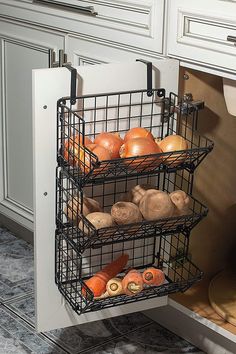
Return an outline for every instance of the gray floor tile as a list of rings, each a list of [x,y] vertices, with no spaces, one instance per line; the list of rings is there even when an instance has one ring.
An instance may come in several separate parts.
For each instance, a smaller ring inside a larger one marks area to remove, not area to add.
[[[77,353],[82,350],[84,350],[111,340],[116,337],[148,324],[153,322],[141,313],[134,313],[129,315],[121,316],[110,319],[95,322],[72,327],[45,332],[44,335],[60,345],[71,353]],[[15,300],[14,300],[5,305],[10,309],[33,325],[35,316],[34,311],[34,299],[32,294],[24,298]]]
[[[10,232],[6,229],[2,228],[0,228],[0,245],[4,243],[12,241],[17,240],[16,236],[15,236]]]
[[[19,354],[27,353],[38,354],[62,354],[66,352],[43,336],[43,335],[35,333],[31,327],[17,317],[10,313],[6,308],[0,307],[0,354],[6,354],[10,353]]]
[[[158,353],[173,354],[181,354],[186,353],[205,354],[194,346],[176,335],[155,323],[152,323],[142,328],[127,334],[98,347],[82,352],[85,354],[128,354],[132,353],[139,354],[154,354]]]
[[[16,297],[18,297],[25,294],[25,293],[33,290],[33,280],[34,276],[33,271],[33,249],[31,245],[24,241],[16,238],[12,235],[6,230],[0,228],[0,297],[0,302],[4,302]]]

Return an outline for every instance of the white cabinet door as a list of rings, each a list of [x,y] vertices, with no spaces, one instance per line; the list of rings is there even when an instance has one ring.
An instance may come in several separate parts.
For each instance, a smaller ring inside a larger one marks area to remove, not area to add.
[[[2,108],[0,111],[1,119],[0,132],[2,144],[0,153],[2,166],[0,180],[0,190],[1,194],[0,207],[0,212],[28,228],[32,228],[33,216],[33,164],[32,141],[32,104],[31,99],[32,85],[32,81],[31,77],[32,69],[45,68],[49,66],[49,49],[57,50],[64,47],[64,38],[62,34],[35,28],[26,24],[0,19],[0,48],[2,61],[0,74],[2,86],[0,101]]]
[[[58,98],[70,95],[70,72],[65,68],[33,70],[33,131],[34,153],[34,198],[35,220],[35,270],[36,282],[35,286],[36,298],[36,324],[38,331],[45,331],[115,316],[165,305],[167,301],[166,297],[156,298],[88,313],[79,316],[74,312],[60,294],[55,282],[55,212],[56,188],[55,184],[56,168],[56,107]],[[146,87],[147,77],[147,69],[143,63],[133,61],[124,63],[78,66],[77,71],[83,94],[90,94],[141,89]],[[179,65],[178,61],[172,60],[161,60],[153,62],[153,82],[156,87],[165,87],[167,91],[173,91],[177,92]]]
[[[32,83],[32,69],[41,68],[45,68],[49,66],[49,49],[57,50],[64,47],[64,38],[62,34],[42,29],[38,29],[33,26],[28,26],[27,24],[0,19],[0,42],[1,62],[0,75],[1,79],[0,102],[1,107],[0,114],[0,140],[2,143],[0,149],[0,212],[28,228],[32,228],[33,214],[33,164],[32,141],[32,105],[31,101]]]

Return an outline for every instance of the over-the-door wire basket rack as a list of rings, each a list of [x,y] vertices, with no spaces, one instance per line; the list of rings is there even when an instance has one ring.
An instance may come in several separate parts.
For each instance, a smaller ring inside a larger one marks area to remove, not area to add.
[[[197,133],[198,107],[191,102],[182,101],[175,93],[166,94],[165,89],[154,89],[150,86],[145,90],[105,93],[93,95],[76,96],[73,89],[70,97],[64,97],[58,100],[57,123],[57,153],[58,165],[56,175],[57,194],[56,207],[56,280],[59,290],[78,314],[147,299],[185,290],[202,277],[202,272],[188,259],[188,248],[190,232],[207,213],[208,209],[192,195],[193,189],[193,177],[195,169],[213,148],[213,142]],[[97,200],[104,211],[109,213],[113,204],[123,199],[132,187],[139,184],[151,184],[155,188],[169,193],[180,189],[185,191],[190,199],[189,212],[183,215],[149,221],[143,220],[139,222],[122,225],[115,224],[97,230],[86,217],[83,212],[83,201],[85,196]],[[188,142],[188,149],[178,151],[126,158],[119,158],[100,161],[97,156],[86,147],[85,140],[89,138],[92,142],[100,132],[119,133],[122,138],[132,127],[143,127],[152,133],[157,142],[168,135],[179,134]],[[160,286],[149,286],[135,296],[121,295],[97,299],[84,282],[121,254],[129,254],[128,264],[119,276],[123,276],[128,269],[133,268],[143,270],[150,266],[164,270],[166,281]],[[72,70],[72,84],[74,85],[76,71]],[[151,71],[149,64],[148,79],[149,86]]]

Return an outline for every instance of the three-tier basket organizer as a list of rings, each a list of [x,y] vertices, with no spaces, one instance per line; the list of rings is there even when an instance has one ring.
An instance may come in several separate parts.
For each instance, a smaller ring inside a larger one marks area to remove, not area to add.
[[[187,289],[202,277],[202,273],[191,261],[188,257],[189,236],[191,231],[207,213],[208,209],[192,195],[193,189],[193,177],[195,169],[213,148],[213,142],[197,133],[198,107],[189,102],[181,101],[175,93],[166,94],[165,89],[153,89],[149,75],[147,90],[98,94],[77,97],[73,89],[70,97],[61,98],[58,102],[58,130],[57,137],[58,165],[56,173],[57,182],[56,235],[56,282],[60,291],[71,306],[78,314],[166,295]],[[96,229],[83,213],[83,201],[86,196],[99,202],[105,212],[109,213],[113,204],[123,199],[133,186],[150,183],[155,188],[169,193],[181,189],[189,195],[190,201],[189,211],[184,215],[121,225],[115,224],[109,227]],[[181,135],[188,143],[188,149],[179,151],[101,161],[85,145],[86,137],[92,140],[102,132],[119,133],[122,138],[132,127],[142,127],[148,129],[158,140],[173,134]],[[141,271],[150,266],[160,268],[165,273],[165,282],[159,286],[147,286],[138,294],[131,296],[122,294],[115,296],[97,298],[84,282],[122,254],[128,254],[129,258],[126,268],[118,276],[122,277],[128,269],[133,268]],[[75,70],[72,70],[72,88],[75,87]]]

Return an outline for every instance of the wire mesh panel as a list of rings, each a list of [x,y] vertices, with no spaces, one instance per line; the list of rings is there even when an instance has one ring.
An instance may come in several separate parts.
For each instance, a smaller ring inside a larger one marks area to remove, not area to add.
[[[64,234],[75,242],[80,252],[82,252],[89,247],[97,247],[106,244],[144,238],[182,231],[189,232],[203,217],[207,215],[208,209],[201,203],[192,196],[189,195],[189,204],[188,209],[181,214],[177,214],[170,217],[158,218],[158,212],[155,220],[149,221],[143,218],[138,222],[131,222],[124,224],[117,224],[115,221],[109,226],[97,228],[87,218],[89,203],[92,207],[96,206],[97,210],[89,209],[93,211],[102,211],[110,214],[112,206],[117,202],[125,200],[134,186],[143,185],[170,193],[176,190],[183,189],[191,193],[192,181],[192,175],[185,171],[179,171],[176,173],[167,173],[155,176],[135,177],[113,180],[104,181],[103,185],[92,184],[80,190],[75,182],[66,174],[58,170],[57,189],[57,219],[56,221],[59,232]]]
[[[77,97],[75,106],[70,106],[70,98],[63,98],[58,101],[58,162],[80,186],[95,180],[102,182],[104,178],[109,179],[115,179],[133,175],[142,175],[181,169],[187,169],[192,172],[210,151],[213,147],[213,142],[204,137],[199,136],[194,129],[197,123],[198,111],[188,104],[182,105],[177,96],[172,93],[169,97],[165,97],[165,89],[153,90],[153,95],[148,97],[145,90],[84,96]],[[105,155],[99,159],[91,145],[96,137],[102,132],[119,133],[121,138],[124,138],[125,133],[135,127],[145,128],[153,134],[157,141],[169,135],[176,134],[180,135],[187,141],[188,149],[171,152],[155,153],[132,157],[124,157],[109,158]]]
[[[124,243],[120,243],[103,246],[95,249],[89,249],[81,256],[77,249],[76,244],[60,233],[56,238],[56,279],[59,289],[75,311],[79,314],[86,312],[99,310],[105,308],[126,304],[133,302],[166,295],[172,293],[185,290],[202,277],[200,270],[192,263],[187,259],[188,242],[188,238],[182,234],[167,236],[163,236],[158,239],[150,238],[139,240],[135,240]],[[95,298],[93,292],[86,284],[86,281],[123,253],[128,255],[129,259],[123,270],[117,275],[121,280],[129,269],[135,269],[143,272],[146,268],[151,266],[162,270],[165,275],[165,280],[163,284],[158,286],[150,286],[146,285],[142,291],[132,296],[123,294],[115,296],[102,296]],[[178,251],[180,247],[184,251],[180,259]]]

